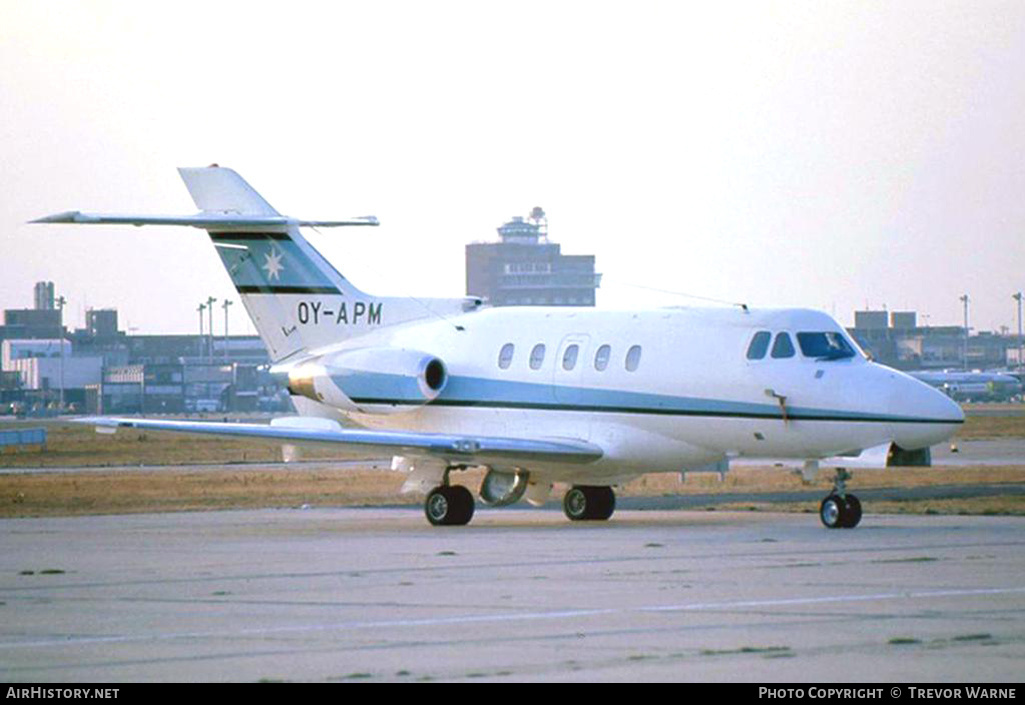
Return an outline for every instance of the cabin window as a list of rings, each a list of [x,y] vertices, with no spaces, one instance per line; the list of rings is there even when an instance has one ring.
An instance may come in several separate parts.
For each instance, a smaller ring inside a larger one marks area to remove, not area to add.
[[[641,346],[635,345],[628,350],[625,363],[626,370],[631,372],[636,371],[639,365],[641,357]]]
[[[778,334],[773,345],[771,353],[772,358],[778,359],[787,358],[792,358],[795,354],[795,349],[788,333],[783,332]]]
[[[510,366],[513,358],[514,350],[514,344],[510,343],[506,343],[501,349],[498,360],[498,366],[502,369],[508,369]]]
[[[566,348],[562,362],[563,370],[570,371],[574,369],[576,365],[579,352],[579,345],[573,344]]]
[[[546,349],[544,344],[536,344],[532,350],[530,355],[529,364],[531,369],[536,370],[540,369],[542,366],[544,361]]]
[[[798,343],[803,355],[820,360],[834,360],[855,357],[856,353],[851,346],[839,332],[802,332],[797,334]]]
[[[607,367],[610,359],[611,349],[610,345],[604,344],[599,347],[595,355],[594,366],[597,371],[604,371]]]
[[[771,338],[771,333],[767,331],[759,331],[752,339],[747,352],[747,359],[752,360],[759,360],[764,358],[767,352]]]

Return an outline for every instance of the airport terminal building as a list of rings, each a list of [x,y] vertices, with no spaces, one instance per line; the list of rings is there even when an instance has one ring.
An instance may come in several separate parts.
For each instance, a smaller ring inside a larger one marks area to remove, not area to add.
[[[261,340],[256,336],[174,335],[128,335],[120,329],[116,309],[92,309],[86,312],[86,328],[69,331],[63,324],[63,308],[54,305],[52,282],[40,282],[35,289],[35,309],[6,309],[0,332],[0,413],[48,414],[63,410],[95,414],[289,411],[291,406],[286,393],[268,374],[269,357]]]
[[[863,310],[854,312],[855,326],[847,330],[877,362],[902,370],[943,369],[991,369],[1005,367],[1015,363],[1019,344],[1017,336],[984,332],[966,337],[964,326],[919,326],[916,311]]]

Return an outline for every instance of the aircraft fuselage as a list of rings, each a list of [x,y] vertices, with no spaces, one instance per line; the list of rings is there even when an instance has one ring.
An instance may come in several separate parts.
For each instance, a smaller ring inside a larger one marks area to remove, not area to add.
[[[380,347],[422,351],[444,361],[448,377],[443,391],[427,404],[412,403],[383,378],[370,394],[347,388],[346,379],[335,380],[356,408],[336,412],[370,428],[436,432],[457,427],[471,434],[584,439],[605,449],[602,460],[586,469],[587,476],[627,477],[641,473],[700,467],[727,458],[823,458],[893,442],[906,449],[922,448],[947,438],[964,419],[960,408],[943,395],[904,374],[869,361],[859,354],[837,360],[805,356],[797,342],[798,333],[841,332],[839,325],[828,315],[811,310],[673,309],[618,311],[572,308],[485,308],[466,314],[383,328],[340,345],[311,351],[312,356],[328,356],[339,350]],[[759,359],[748,359],[753,336],[764,331],[773,337],[786,332],[793,342],[793,353],[783,358],[768,351]],[[531,471],[547,471],[560,480],[572,480],[581,468],[555,463]]]

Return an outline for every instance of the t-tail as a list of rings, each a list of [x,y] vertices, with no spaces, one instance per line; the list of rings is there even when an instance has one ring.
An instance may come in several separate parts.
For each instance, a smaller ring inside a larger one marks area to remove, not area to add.
[[[358,335],[382,324],[385,312],[384,301],[366,294],[347,281],[300,233],[297,222],[277,226],[254,225],[205,228],[248,313],[275,362],[285,360],[303,351]],[[179,173],[201,213],[263,217],[280,217],[279,213],[233,170],[221,167],[179,168]],[[366,219],[365,224],[375,226],[376,220]]]
[[[306,221],[282,216],[234,170],[217,166],[198,168],[178,169],[200,213],[181,216],[163,216],[124,214],[93,214],[71,211],[31,221],[37,223],[126,224],[138,225],[187,225],[205,229],[274,363],[294,359],[302,353],[370,333],[378,328],[419,319],[461,313],[481,303],[463,299],[419,299],[373,296],[362,291],[340,274],[300,233],[300,227],[377,226],[377,219],[372,217],[335,221]]]

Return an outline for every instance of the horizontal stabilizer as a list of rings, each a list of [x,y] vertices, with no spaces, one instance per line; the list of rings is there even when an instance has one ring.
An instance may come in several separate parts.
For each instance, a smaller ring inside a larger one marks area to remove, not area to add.
[[[80,211],[68,211],[29,221],[36,224],[85,224],[130,225],[138,226],[149,225],[188,226],[207,229],[226,227],[286,227],[290,226],[315,227],[376,226],[380,223],[376,217],[370,216],[340,220],[301,220],[278,215],[246,215],[235,213],[218,213],[204,212],[188,215],[158,215],[107,213],[84,213]]]

